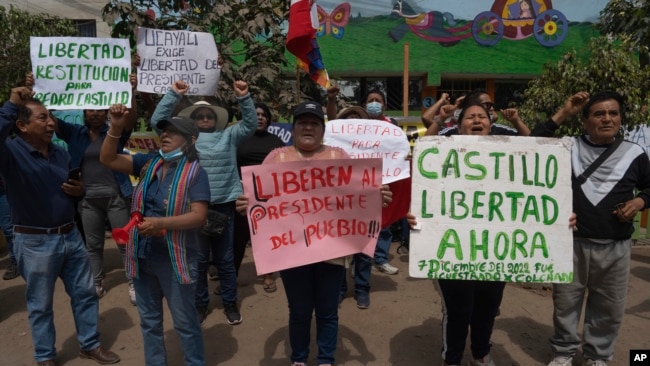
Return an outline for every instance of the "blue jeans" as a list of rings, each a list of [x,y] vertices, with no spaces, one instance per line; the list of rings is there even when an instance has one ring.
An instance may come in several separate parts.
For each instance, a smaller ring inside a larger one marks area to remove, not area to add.
[[[370,280],[372,265],[372,261],[370,257],[361,253],[353,254],[354,270],[355,295],[364,294],[369,294],[370,288]],[[345,275],[342,280],[341,291],[342,298],[347,292],[347,280]]]
[[[175,329],[180,339],[184,356],[184,362],[185,366],[205,365],[205,358],[202,331],[197,318],[193,300],[197,282],[190,284],[180,284],[173,269],[169,257],[163,258],[157,257],[153,259],[139,259],[139,276],[133,279],[134,287],[138,297],[136,303],[140,317],[140,324],[143,337],[145,356],[145,365],[150,366],[162,366],[167,365],[167,359],[164,341],[163,316],[163,297],[167,299],[167,304],[170,311]],[[190,274],[195,281],[197,274],[195,261],[190,260]]]
[[[291,362],[307,362],[309,351],[312,313],[315,312],[316,320],[316,331],[318,351],[317,362],[321,364],[330,364],[334,362],[334,356],[336,349],[338,326],[338,301],[340,286],[345,274],[345,267],[322,262],[316,263],[280,271],[289,306],[289,339],[292,350],[291,355]]]
[[[235,207],[234,202],[230,202],[222,204],[211,204],[209,207],[229,216],[230,220],[221,236],[217,238],[213,238],[203,235],[201,237],[200,248],[198,262],[198,277],[196,291],[196,307],[206,308],[209,303],[209,296],[207,278],[207,274],[210,261],[210,251],[212,251],[214,263],[218,271],[221,288],[222,303],[237,303],[237,275],[234,260],[233,239]]]
[[[393,236],[389,225],[380,231],[375,250],[374,256],[374,260],[376,264],[380,265],[388,262],[388,255]]]
[[[11,263],[16,263],[15,254],[13,250],[13,227],[11,217],[11,212],[10,207],[7,200],[6,194],[0,194],[0,228],[3,232],[4,237],[5,237],[10,260]]]
[[[97,331],[98,311],[98,299],[93,282],[89,258],[80,233],[76,228],[64,235],[55,234],[47,235],[39,235],[15,233],[14,246],[19,272],[26,282],[26,297],[29,320],[35,352],[34,356],[37,362],[56,358],[55,331],[53,319],[53,300],[54,288],[57,278],[61,278],[65,287],[65,291],[69,295],[79,343],[81,350],[90,350],[100,346],[99,335]]]

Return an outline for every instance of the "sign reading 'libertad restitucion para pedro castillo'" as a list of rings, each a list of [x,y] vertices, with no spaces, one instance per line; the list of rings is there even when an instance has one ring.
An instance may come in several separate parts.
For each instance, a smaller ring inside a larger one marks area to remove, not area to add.
[[[49,109],[67,110],[72,109],[107,109],[113,104],[123,104],[130,107],[132,90],[129,78],[131,67],[131,54],[128,39],[80,37],[30,37],[30,47],[35,96]]]
[[[523,282],[542,282],[569,283],[573,278],[572,231],[568,226],[572,208],[570,156],[571,139],[494,136],[468,136],[436,137],[419,139],[414,147],[412,177],[413,181],[411,211],[417,218],[419,227],[411,232],[409,268],[410,276],[423,278]]]

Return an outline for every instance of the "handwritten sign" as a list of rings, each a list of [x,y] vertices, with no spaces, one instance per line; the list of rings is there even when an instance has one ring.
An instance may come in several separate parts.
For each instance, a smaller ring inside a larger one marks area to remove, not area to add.
[[[160,141],[159,137],[155,132],[151,131],[133,131],[125,147],[128,151],[144,153],[157,152],[160,148]]]
[[[210,33],[152,29],[140,27],[137,34],[137,50],[140,57],[140,65],[137,70],[139,91],[161,94],[165,94],[175,81],[181,80],[189,84],[190,88],[186,95],[214,95],[220,76],[220,68],[217,63],[218,53],[214,38]]]
[[[573,249],[572,232],[568,225],[572,209],[570,153],[571,139],[493,136],[422,137],[416,142],[413,159],[413,189],[411,210],[421,224],[421,229],[411,231],[409,270],[411,276],[423,278],[523,282],[539,282],[570,283],[573,278]]]
[[[386,184],[410,177],[410,170],[408,158],[410,150],[409,143],[403,130],[399,127],[384,121],[364,119],[329,120],[325,127],[325,135],[324,140],[325,144],[342,148],[353,158],[381,158],[383,162],[382,175],[382,182]]]
[[[275,122],[270,124],[267,130],[268,132],[277,136],[287,145],[293,145],[292,130],[293,125],[290,123],[279,123]]]
[[[34,87],[35,97],[41,101],[47,108],[63,110],[76,109],[107,109],[113,104],[119,103],[131,107],[131,85],[129,79],[131,60],[130,46],[127,39],[79,37],[30,37],[30,46],[32,69],[35,81]]]
[[[248,215],[254,259],[258,275],[363,252],[369,255],[373,255],[381,224],[381,159],[358,160],[343,159],[339,160],[319,160],[265,164],[257,166],[242,167],[242,180],[245,194],[249,197]]]

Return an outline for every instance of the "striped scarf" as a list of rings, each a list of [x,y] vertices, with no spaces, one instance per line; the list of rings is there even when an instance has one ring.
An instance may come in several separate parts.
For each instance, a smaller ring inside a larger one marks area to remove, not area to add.
[[[169,191],[166,217],[177,216],[188,212],[190,206],[188,189],[198,175],[199,167],[198,161],[188,162],[185,156],[179,162],[174,174]],[[168,230],[165,236],[167,243],[172,265],[180,284],[188,284],[193,282],[190,276],[189,266],[186,256],[185,240],[186,230]],[[149,163],[141,177],[140,182],[134,190],[131,211],[144,213],[144,201],[152,178],[164,162],[161,157],[155,157]],[[137,279],[139,271],[137,257],[139,242],[139,236],[135,225],[130,231],[126,251],[126,271],[129,276]]]

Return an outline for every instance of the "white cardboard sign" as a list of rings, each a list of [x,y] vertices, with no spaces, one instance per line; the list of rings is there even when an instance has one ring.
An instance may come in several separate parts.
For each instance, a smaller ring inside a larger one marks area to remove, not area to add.
[[[567,283],[573,280],[573,240],[569,220],[572,210],[571,166],[570,161],[571,139],[495,136],[432,136],[419,139],[415,144],[413,160],[411,212],[417,217],[419,229],[411,231],[409,269],[410,276],[422,278],[501,281],[514,282],[544,282]]]

